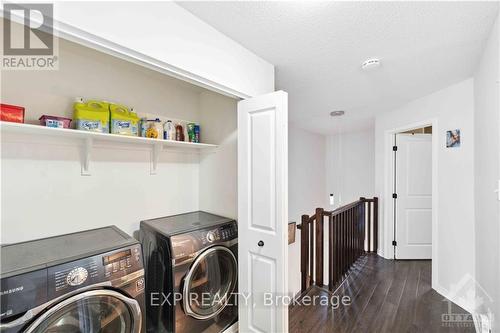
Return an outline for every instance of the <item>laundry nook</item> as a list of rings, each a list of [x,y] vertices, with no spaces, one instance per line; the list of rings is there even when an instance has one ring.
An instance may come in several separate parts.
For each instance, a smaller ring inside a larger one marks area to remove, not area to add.
[[[333,333],[454,332],[500,333],[500,1],[118,1],[10,1],[1,3],[0,122],[0,333]]]

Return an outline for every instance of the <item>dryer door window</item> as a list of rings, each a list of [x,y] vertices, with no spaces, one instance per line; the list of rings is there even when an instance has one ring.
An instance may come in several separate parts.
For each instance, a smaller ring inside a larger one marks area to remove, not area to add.
[[[186,314],[198,319],[209,319],[221,312],[228,303],[235,288],[237,280],[237,261],[234,255],[227,247],[219,246],[215,246],[208,249],[198,256],[194,262],[185,278],[183,290],[183,307]]]
[[[27,330],[28,333],[54,333],[58,332],[73,333],[134,333],[140,331],[141,323],[141,313],[139,305],[136,301],[112,290],[92,290],[71,297],[52,307],[33,322]]]

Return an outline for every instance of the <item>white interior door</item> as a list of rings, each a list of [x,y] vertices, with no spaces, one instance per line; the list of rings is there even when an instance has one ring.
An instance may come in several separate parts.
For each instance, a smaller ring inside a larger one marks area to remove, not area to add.
[[[287,173],[288,161],[287,128],[288,124],[287,107],[287,93],[280,91],[238,102],[238,226],[239,292],[243,294],[239,299],[239,332],[288,332],[288,308],[282,304],[266,305],[266,296],[268,304],[271,296],[274,298],[288,294],[287,267],[288,179]]]
[[[395,258],[400,259],[432,259],[432,134],[396,134],[396,140],[397,149],[396,154],[396,191],[397,195],[396,204],[396,237]]]

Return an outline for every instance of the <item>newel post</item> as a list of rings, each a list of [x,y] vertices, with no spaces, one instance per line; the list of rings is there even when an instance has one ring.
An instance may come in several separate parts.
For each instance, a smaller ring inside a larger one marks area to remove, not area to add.
[[[301,229],[300,227],[301,233],[301,292],[306,291],[309,286],[308,276],[308,272],[309,244],[309,215],[302,215],[301,220]]]
[[[323,231],[324,229],[323,208],[316,208],[316,247],[315,251],[316,257],[316,265],[315,284],[323,288],[323,278],[324,246],[324,235]]]

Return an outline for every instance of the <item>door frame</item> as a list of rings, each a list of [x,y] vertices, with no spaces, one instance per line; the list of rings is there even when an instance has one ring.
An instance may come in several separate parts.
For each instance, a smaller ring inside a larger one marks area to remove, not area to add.
[[[415,122],[385,131],[384,142],[384,187],[383,198],[387,198],[383,204],[385,212],[383,222],[383,245],[384,253],[383,257],[389,259],[394,259],[394,250],[392,244],[394,232],[394,207],[392,195],[393,191],[394,167],[394,154],[392,148],[394,144],[394,135],[398,133],[422,127],[432,126],[432,223],[432,289],[438,288],[438,259],[439,255],[438,250],[438,204],[439,200],[438,191],[438,166],[439,136],[438,118],[433,118],[425,120]]]

